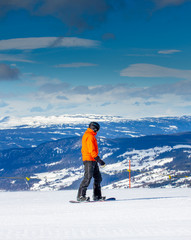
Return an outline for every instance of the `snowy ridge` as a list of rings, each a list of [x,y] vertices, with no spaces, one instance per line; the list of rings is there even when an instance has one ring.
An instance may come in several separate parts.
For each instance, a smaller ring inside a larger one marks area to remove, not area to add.
[[[91,122],[91,121],[106,122],[113,122],[117,123],[122,122],[135,122],[133,121],[139,122],[139,123],[144,121],[147,122],[149,127],[154,128],[158,127],[158,125],[165,122],[165,121],[169,122],[168,126],[163,126],[162,128],[167,131],[170,130],[178,130],[178,128],[174,123],[173,125],[173,121],[184,121],[188,122],[191,120],[191,116],[173,117],[155,117],[135,119],[131,119],[119,116],[109,115],[86,114],[74,114],[72,115],[66,114],[62,115],[56,116],[42,116],[20,117],[15,117],[11,116],[11,117],[7,116],[0,119],[0,129],[7,129],[21,127],[21,128],[32,127],[47,127],[53,125],[58,125],[62,126],[64,124],[70,124],[74,125],[81,124],[87,124]],[[128,133],[128,131],[124,126],[124,129],[119,131],[124,131],[124,133]],[[135,132],[129,131],[129,133],[137,133]]]
[[[176,145],[172,147],[168,146],[160,147],[156,147],[152,149],[140,150],[134,150],[130,152],[126,152],[118,157],[126,159],[117,163],[108,165],[102,170],[105,174],[114,175],[117,173],[127,171],[129,168],[129,160],[131,160],[131,173],[138,171],[141,173],[136,176],[133,176],[131,179],[132,187],[144,187],[153,184],[158,184],[169,181],[169,176],[183,176],[181,179],[177,178],[176,181],[177,184],[185,181],[185,175],[190,175],[190,171],[178,171],[167,169],[168,168],[163,166],[174,161],[174,157],[167,158],[157,159],[158,156],[163,153],[172,151],[174,149],[190,149],[191,145]],[[104,187],[104,189],[123,188],[128,188],[129,184],[128,171],[127,174],[127,179],[110,184]],[[190,186],[189,181],[191,178],[186,176],[186,182],[185,186]],[[190,154],[188,157],[191,158]],[[169,187],[168,185],[165,187]],[[189,151],[186,152],[190,153]]]
[[[172,151],[174,149],[187,149],[191,148],[191,145],[177,145],[173,147],[167,146],[161,147],[157,147],[149,149],[138,150],[128,151],[118,156],[119,159],[123,159],[125,160],[121,160],[117,163],[112,164],[108,164],[102,171],[102,172],[113,175],[114,173],[122,171],[129,169],[129,160],[131,160],[131,166],[133,170],[134,171],[139,170],[139,171],[148,169],[155,166],[161,166],[165,164],[173,161],[173,158],[171,158],[157,159],[158,156],[163,153]],[[111,156],[112,154],[113,153],[108,154]]]
[[[165,158],[161,158],[157,159],[157,157],[166,152],[170,152],[174,149],[190,149],[191,145],[176,145],[173,147],[168,146],[160,147],[156,147],[152,149],[138,150],[134,150],[123,154],[119,156],[120,159],[124,157],[124,160],[112,164],[108,164],[105,168],[101,168],[101,172],[106,175],[114,176],[117,174],[126,172],[127,178],[120,181],[116,181],[112,184],[106,185],[103,187],[104,189],[125,188],[129,188],[128,168],[129,170],[129,161],[130,159],[132,164],[131,172],[137,172],[139,173],[131,178],[132,183],[132,187],[146,187],[153,184],[162,184],[169,181],[169,176],[188,174],[191,172],[187,171],[177,171],[168,169],[165,165],[174,161],[174,157]],[[32,186],[29,190],[39,190],[43,191],[52,190],[60,190],[67,187],[71,186],[76,181],[81,179],[83,175],[83,168],[82,166],[78,168],[72,168],[64,169],[57,171],[47,172],[36,174],[31,179],[39,179],[40,181]],[[177,178],[176,181],[177,184],[180,184],[186,180]],[[113,154],[110,152],[107,157],[109,157]],[[186,179],[188,183],[191,177]],[[170,187],[167,183],[165,187]],[[186,183],[185,186],[189,186]],[[61,163],[58,162],[54,164]]]
[[[72,115],[64,114],[66,115],[54,116],[45,117],[47,116],[24,117],[20,118],[14,117],[6,117],[2,119],[0,119],[0,129],[9,129],[19,127],[23,128],[30,127],[45,127],[53,125],[58,125],[62,126],[64,124],[70,124],[74,125],[81,124],[87,124],[91,122],[91,121],[108,122],[117,122],[122,121],[127,119],[117,116],[112,116],[89,114],[82,114],[84,115],[78,114]]]

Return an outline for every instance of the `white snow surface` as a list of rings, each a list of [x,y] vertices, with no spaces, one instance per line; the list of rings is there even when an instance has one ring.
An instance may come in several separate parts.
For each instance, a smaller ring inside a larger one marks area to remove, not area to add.
[[[75,204],[69,203],[69,200],[76,198],[77,191],[71,190],[43,192],[34,191],[26,192],[0,192],[0,239],[7,240],[86,240],[167,240],[186,240],[191,239],[191,189],[186,188],[166,189],[135,189],[103,190],[103,195],[110,197],[116,197],[118,201],[107,202],[85,203]],[[90,196],[93,194],[91,188],[86,194]]]

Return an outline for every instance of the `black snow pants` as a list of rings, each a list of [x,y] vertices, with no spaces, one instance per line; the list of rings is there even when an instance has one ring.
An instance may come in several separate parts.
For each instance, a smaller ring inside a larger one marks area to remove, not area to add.
[[[84,166],[84,171],[85,169],[84,177],[80,185],[78,192],[78,198],[82,196],[84,197],[86,196],[86,192],[89,185],[93,176],[94,180],[93,191],[93,197],[101,197],[101,186],[100,184],[102,180],[101,174],[99,169],[98,164],[96,161],[85,161],[83,162]]]

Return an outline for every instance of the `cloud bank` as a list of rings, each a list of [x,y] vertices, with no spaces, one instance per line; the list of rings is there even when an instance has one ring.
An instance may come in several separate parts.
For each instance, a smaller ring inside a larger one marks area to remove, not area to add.
[[[41,113],[50,115],[68,113],[81,113],[114,114],[133,117],[153,116],[185,114],[190,114],[191,100],[191,81],[187,80],[184,80],[169,84],[164,84],[146,87],[131,86],[127,84],[89,85],[91,86],[80,85],[74,86],[66,82],[52,79],[47,79],[47,82],[39,82],[37,78],[35,83],[34,81],[32,86],[38,89],[34,92],[26,93],[23,90],[19,98],[15,97],[3,96],[0,91],[1,99],[2,97],[1,108],[2,114],[16,115],[21,116],[22,114],[27,115]],[[23,82],[20,89],[25,88],[25,84]]]
[[[172,84],[164,84],[148,87],[131,87],[127,84],[87,86],[80,85],[76,86],[69,85],[66,83],[45,84],[39,87],[39,91],[35,95],[31,95],[31,109],[33,113],[42,111],[50,114],[69,113],[88,113],[95,112],[93,113],[111,114],[115,113],[124,116],[138,117],[142,116],[176,115],[179,113],[184,114],[188,114],[189,108],[191,105],[191,81],[185,80]],[[55,107],[49,110],[47,107],[48,103]],[[41,106],[38,106],[39,102]]]

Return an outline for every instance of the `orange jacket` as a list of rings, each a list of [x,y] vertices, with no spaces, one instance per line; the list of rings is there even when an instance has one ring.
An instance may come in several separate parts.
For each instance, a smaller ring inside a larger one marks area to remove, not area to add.
[[[98,156],[98,146],[97,141],[95,137],[96,133],[92,129],[88,128],[84,134],[82,138],[82,146],[81,150],[82,154],[82,160],[85,161],[97,161],[94,158]]]

